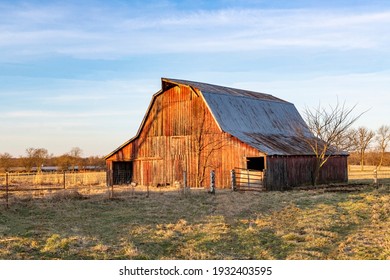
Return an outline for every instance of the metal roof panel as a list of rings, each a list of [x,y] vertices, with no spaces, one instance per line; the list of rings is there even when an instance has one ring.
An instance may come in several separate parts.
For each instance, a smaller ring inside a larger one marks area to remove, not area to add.
[[[237,138],[247,144],[269,155],[312,155],[313,151],[306,145],[300,136],[301,134],[312,136],[306,124],[293,104],[268,94],[196,82],[173,79],[162,79],[163,83],[169,83],[180,84],[190,86],[201,92],[216,121],[221,129]]]
[[[228,95],[233,96],[240,97],[244,97],[274,101],[287,102],[269,94],[233,88],[222,86],[204,83],[192,81],[183,80],[175,79],[162,78],[163,83],[166,82],[172,82],[177,84],[181,84],[190,86],[199,90],[203,93],[208,92],[208,93]]]

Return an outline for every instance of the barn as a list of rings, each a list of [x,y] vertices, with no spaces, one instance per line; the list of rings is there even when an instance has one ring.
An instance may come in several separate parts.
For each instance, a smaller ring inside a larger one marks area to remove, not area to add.
[[[162,185],[183,184],[184,179],[189,187],[204,187],[210,184],[210,170],[214,171],[217,189],[231,187],[231,170],[251,170],[262,174],[261,180],[265,190],[284,190],[312,183],[315,161],[313,152],[301,137],[303,131],[306,135],[310,133],[304,121],[293,104],[268,94],[185,80],[162,78],[162,89],[153,95],[149,106],[136,135],[105,157],[108,173],[107,181],[109,185],[133,182],[143,185],[157,186]],[[334,154],[323,167],[319,177],[319,183],[347,182],[347,154]]]

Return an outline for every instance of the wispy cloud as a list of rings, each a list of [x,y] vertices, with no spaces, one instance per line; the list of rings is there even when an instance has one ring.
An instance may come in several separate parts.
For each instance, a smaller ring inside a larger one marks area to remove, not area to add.
[[[51,97],[47,97],[43,98],[44,101],[54,103],[60,102],[61,103],[72,102],[91,101],[97,101],[106,100],[110,98],[112,98],[112,96],[104,95],[106,96],[98,95],[79,95],[81,94],[75,95],[70,94],[66,94],[64,95],[59,95]]]
[[[4,112],[0,117],[5,119],[14,118],[39,118],[43,121],[45,117],[50,119],[55,118],[65,119],[74,118],[88,118],[120,116],[127,116],[138,113],[138,111],[134,112],[124,111],[111,111],[95,112],[93,111],[80,113],[80,112],[74,113],[76,112],[60,112],[56,111],[28,110],[24,110],[20,111],[14,111]]]
[[[390,15],[389,4],[383,7],[372,5],[368,9],[350,4],[320,5],[294,5],[289,1],[274,4],[275,9],[263,9],[265,1],[251,1],[250,5],[241,5],[236,1],[220,1],[209,10],[210,1],[201,1],[203,9],[199,9],[197,4],[182,5],[170,0],[142,1],[93,1],[43,1],[1,1],[0,6],[0,73],[0,124],[7,133],[0,140],[0,146],[4,151],[16,153],[31,145],[40,146],[55,150],[67,145],[87,147],[104,153],[134,135],[149,103],[151,95],[161,88],[159,77],[164,76],[195,80],[270,93],[294,103],[299,108],[316,103],[321,99],[327,102],[337,97],[374,109],[364,119],[373,126],[388,122],[389,95]]]
[[[386,49],[390,42],[390,32],[387,27],[390,23],[390,11],[386,10],[378,11],[328,10],[310,9],[290,10],[232,9],[223,9],[211,11],[196,11],[178,12],[156,11],[153,15],[149,12],[145,14],[132,12],[131,9],[122,11],[112,8],[108,10],[104,8],[87,10],[86,6],[82,10],[72,6],[23,6],[20,12],[20,6],[8,6],[7,10],[3,11],[4,18],[0,23],[0,47],[5,51],[0,59],[5,59],[5,55],[15,56],[22,54],[27,56],[48,54],[52,55],[57,54],[88,58],[113,58],[140,53],[189,52],[252,51],[276,48],[312,48],[357,49],[365,48],[376,49]]]

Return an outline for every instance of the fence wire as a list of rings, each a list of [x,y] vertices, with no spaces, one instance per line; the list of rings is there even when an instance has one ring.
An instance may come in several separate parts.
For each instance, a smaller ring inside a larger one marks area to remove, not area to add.
[[[53,194],[58,191],[63,190],[74,190],[86,192],[91,192],[91,189],[95,188],[105,189],[106,183],[106,172],[64,172],[60,173],[12,173],[0,174],[0,200],[6,201],[5,202],[8,207],[10,202],[14,201],[18,199],[23,199],[31,197],[40,197]]]
[[[90,194],[100,192],[108,192],[110,197],[143,195],[147,196],[151,193],[173,191],[185,192],[193,189],[206,190],[210,189],[209,178],[203,178],[203,182],[200,182],[201,187],[196,187],[199,180],[195,174],[191,173],[185,173],[176,181],[169,184],[156,184],[148,186],[140,186],[132,181],[131,173],[127,172],[117,172],[113,178],[115,185],[108,184],[107,178],[109,177],[105,171],[95,172],[29,173],[16,173],[0,174],[0,204],[8,204],[20,198],[27,197],[40,197],[48,195],[64,189],[68,190],[72,189],[85,194]],[[349,170],[349,179],[351,183],[380,184],[390,184],[390,168],[376,171],[367,169],[365,171],[355,170]],[[264,190],[263,182],[264,178],[264,174],[250,171],[236,169],[235,180],[237,189],[246,190],[248,187],[253,189]],[[231,172],[230,171],[214,175],[219,178],[216,188],[230,188],[232,185],[232,179]]]

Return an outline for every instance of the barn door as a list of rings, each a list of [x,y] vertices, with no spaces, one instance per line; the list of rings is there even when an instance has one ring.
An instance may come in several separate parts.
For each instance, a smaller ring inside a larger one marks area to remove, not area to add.
[[[174,183],[177,182],[181,182],[183,178],[183,172],[185,171],[186,165],[185,167],[186,151],[186,138],[184,137],[179,136],[177,137],[172,137],[171,142],[171,146],[172,168],[172,174],[173,178],[172,182]]]

